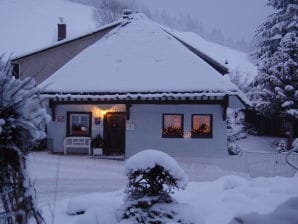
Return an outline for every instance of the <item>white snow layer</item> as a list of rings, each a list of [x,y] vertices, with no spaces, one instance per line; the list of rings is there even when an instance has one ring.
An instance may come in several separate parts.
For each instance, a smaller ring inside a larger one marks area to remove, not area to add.
[[[125,171],[126,175],[127,175],[132,172],[139,170],[148,170],[158,165],[162,166],[167,171],[176,179],[177,179],[177,183],[179,187],[183,188],[187,185],[188,179],[184,171],[178,164],[176,160],[171,157],[167,154],[163,152],[150,149],[152,150],[145,150],[135,154],[126,161],[125,167]]]
[[[236,176],[225,176],[215,181],[209,182],[191,182],[188,186],[185,191],[179,191],[175,193],[174,198],[179,202],[175,210],[184,215],[186,208],[191,215],[193,220],[198,220],[195,224],[209,224],[228,223],[235,217],[239,217],[246,221],[250,220],[252,222],[242,222],[246,224],[282,224],[293,224],[297,222],[297,205],[298,188],[297,190],[298,177],[286,178],[282,177],[249,179]],[[120,191],[108,193],[100,193],[77,197],[69,200],[67,212],[71,214],[84,211],[85,214],[73,217],[60,214],[56,219],[57,223],[61,220],[70,221],[72,218],[72,223],[82,224],[85,223],[91,224],[101,223],[118,224],[116,215],[121,203],[123,195]],[[58,206],[59,211],[65,211],[65,208]],[[243,215],[241,214],[253,213],[255,215]],[[51,220],[50,216],[45,219]],[[234,224],[239,223],[231,222]]]
[[[179,39],[195,48],[201,52],[212,58],[219,63],[224,66],[228,68],[231,73],[236,72],[240,76],[241,80],[246,81],[244,82],[250,83],[256,77],[257,73],[257,67],[250,61],[249,57],[246,53],[226,47],[225,46],[208,41],[196,34],[192,32],[183,32],[179,31],[163,26],[166,31],[172,34]]]
[[[0,39],[0,55],[4,53],[6,57],[12,57],[49,45],[57,42],[57,24],[59,21],[59,17],[62,17],[67,25],[67,39],[83,33],[89,32],[95,29],[96,25],[93,16],[93,8],[84,5],[71,2],[64,0],[0,0],[0,7],[1,32]]]
[[[280,205],[272,212],[268,214],[260,214],[256,212],[241,216],[237,217],[229,223],[232,224],[297,224],[298,222],[298,217],[297,213],[298,205],[298,197],[295,197],[288,200]]]
[[[42,87],[46,87],[46,91],[65,92],[142,92],[147,91],[152,92],[163,91],[200,91],[229,93],[233,92],[234,94],[239,91],[237,87],[227,80],[209,65],[185,47],[177,40],[167,33],[157,24],[148,19],[142,14],[136,14],[132,20],[127,24],[117,28],[100,40],[83,51],[40,85]]]

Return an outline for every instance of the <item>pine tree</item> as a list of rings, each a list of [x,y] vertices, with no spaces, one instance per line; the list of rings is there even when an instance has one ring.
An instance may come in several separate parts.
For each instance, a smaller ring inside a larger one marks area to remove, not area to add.
[[[276,11],[276,12],[269,16],[266,22],[261,25],[258,30],[258,37],[260,40],[258,44],[258,49],[253,54],[257,63],[259,73],[254,84],[254,90],[252,96],[252,100],[255,104],[256,109],[266,116],[274,116],[283,117],[290,121],[289,131],[292,132],[292,120],[298,118],[298,69],[297,65],[298,61],[298,26],[297,22],[298,16],[298,0],[268,0],[268,5],[273,7]]]

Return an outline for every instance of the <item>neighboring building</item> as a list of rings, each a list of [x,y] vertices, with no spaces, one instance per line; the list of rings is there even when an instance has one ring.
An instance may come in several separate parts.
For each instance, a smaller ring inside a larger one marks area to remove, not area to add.
[[[227,155],[226,111],[228,107],[237,108],[245,108],[248,102],[243,93],[223,75],[229,72],[226,67],[198,49],[176,37],[174,33],[151,21],[141,14],[137,14],[82,38],[67,40],[60,44],[31,54],[23,57],[24,61],[19,58],[14,60],[15,63],[31,64],[38,60],[38,65],[53,58],[53,74],[45,74],[40,80],[46,79],[38,86],[44,89],[44,96],[49,98],[49,106],[53,120],[48,126],[48,140],[49,150],[53,152],[63,152],[63,140],[69,136],[85,136],[93,138],[100,134],[104,140],[104,155],[120,154],[130,156],[138,151],[150,148],[161,150],[175,156],[210,155]],[[84,47],[67,60],[64,56],[83,43]],[[94,40],[89,44],[85,44],[86,37]],[[64,66],[58,63],[61,56]],[[73,151],[83,152],[83,149],[73,149]]]

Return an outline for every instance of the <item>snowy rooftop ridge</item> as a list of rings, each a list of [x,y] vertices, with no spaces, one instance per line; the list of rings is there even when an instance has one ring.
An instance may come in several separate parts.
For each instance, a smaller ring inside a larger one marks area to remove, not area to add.
[[[204,94],[237,95],[246,102],[245,97],[238,88],[202,59],[186,47],[179,41],[167,32],[158,24],[150,20],[143,14],[134,14],[133,19],[124,25],[117,27],[95,43],[84,50],[41,84],[40,87],[45,88],[45,92],[62,93],[114,92],[124,93],[137,92],[141,93],[189,92],[200,92]]]
[[[75,36],[70,38],[67,38],[58,42],[53,43],[43,47],[26,52],[19,55],[14,56],[11,60],[12,61],[28,56],[39,52],[47,50],[47,49],[62,45],[69,42],[82,38],[86,36],[93,35],[93,34],[104,30],[110,28],[115,27],[123,23],[124,23],[125,20],[121,19],[119,20],[114,22],[100,27],[93,31],[78,35]]]

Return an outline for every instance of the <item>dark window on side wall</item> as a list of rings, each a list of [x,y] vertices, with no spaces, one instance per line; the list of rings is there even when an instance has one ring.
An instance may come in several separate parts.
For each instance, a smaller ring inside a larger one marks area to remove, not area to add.
[[[90,112],[67,112],[67,135],[70,136],[86,136],[90,137],[91,135],[91,125],[92,113]]]
[[[212,131],[213,133],[212,126],[212,115],[208,114],[193,114],[192,117],[192,124],[191,137],[194,138],[212,138]]]
[[[12,65],[12,75],[17,79],[19,79],[19,71],[20,73],[19,68],[19,64],[15,63],[13,64]]]
[[[162,137],[165,138],[183,138],[183,114],[163,114],[163,121]]]

